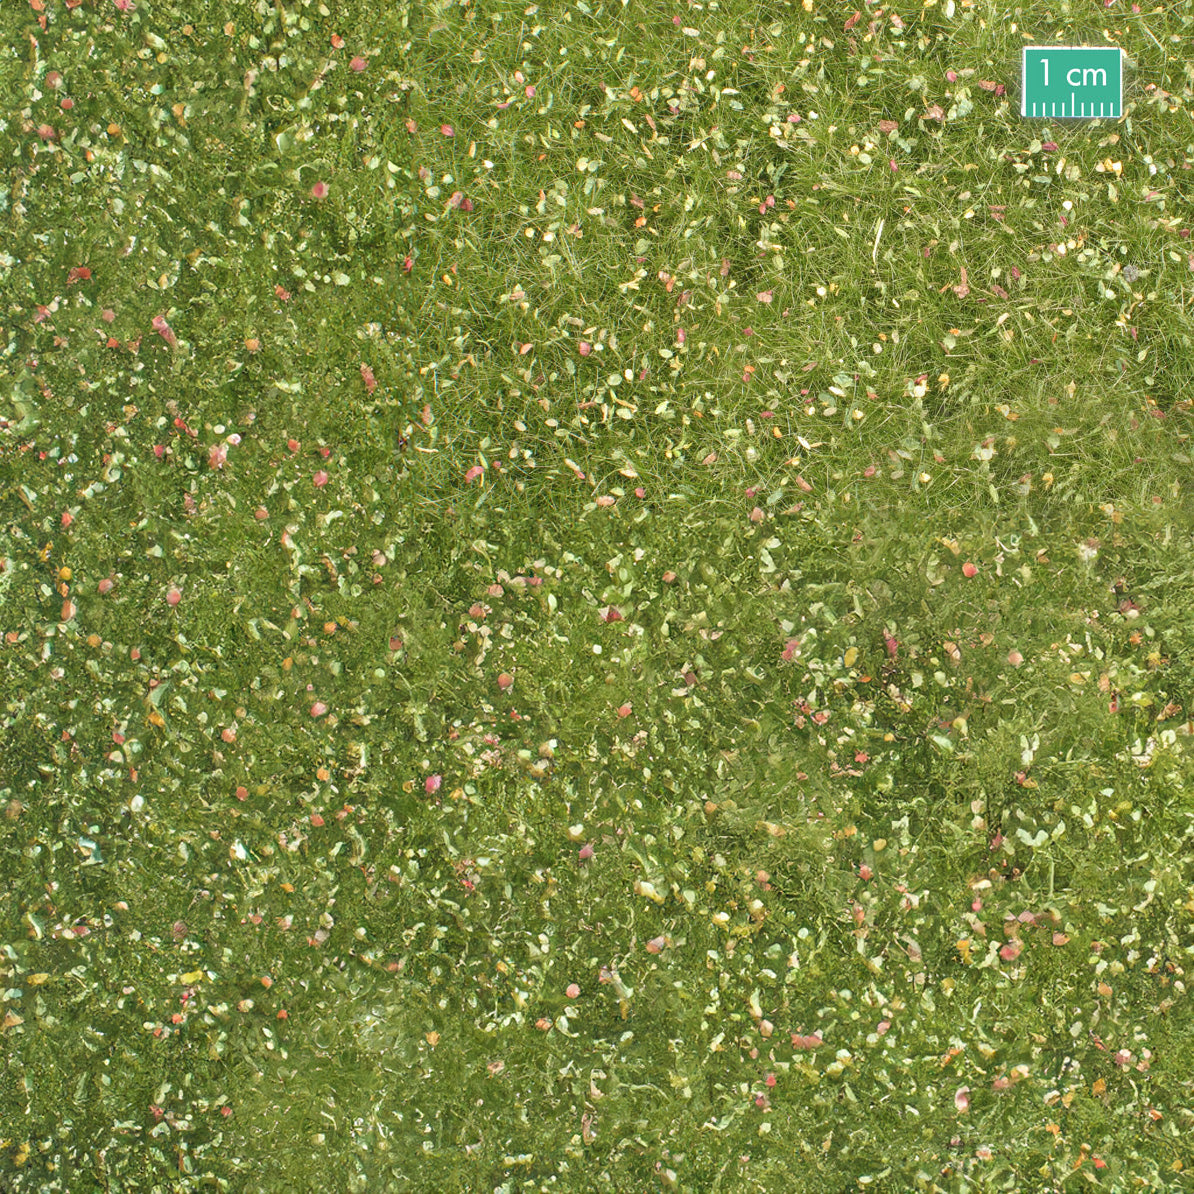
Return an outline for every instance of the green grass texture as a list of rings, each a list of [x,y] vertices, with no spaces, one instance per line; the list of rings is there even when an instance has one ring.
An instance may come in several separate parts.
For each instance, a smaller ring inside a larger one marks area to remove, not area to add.
[[[1194,1190],[1189,976],[1194,951],[1194,479],[1193,8],[1183,0],[924,1],[362,0],[3,0],[0,9],[0,1191],[18,1194],[260,1192],[941,1192]],[[1048,44],[1122,47],[1125,109],[1117,121],[1020,118],[1020,48]]]

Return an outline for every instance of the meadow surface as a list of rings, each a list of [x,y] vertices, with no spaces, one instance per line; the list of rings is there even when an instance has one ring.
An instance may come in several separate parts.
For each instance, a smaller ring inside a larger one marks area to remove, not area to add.
[[[1183,0],[708,3],[4,0],[0,14],[0,799],[0,1189],[11,1192],[1188,1190],[1194,1123],[1187,974],[1194,948],[1192,387],[1194,383],[1193,9]],[[1126,53],[1124,116],[1116,121],[1025,121],[1018,113],[1022,45],[1120,45]]]

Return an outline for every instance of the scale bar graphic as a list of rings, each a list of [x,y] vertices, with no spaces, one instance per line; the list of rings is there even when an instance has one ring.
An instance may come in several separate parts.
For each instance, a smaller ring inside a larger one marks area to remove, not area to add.
[[[1089,46],[1027,46],[1021,51],[1021,115],[1026,117],[1075,119],[1118,118],[1122,115],[1122,96],[1124,53],[1121,49]]]

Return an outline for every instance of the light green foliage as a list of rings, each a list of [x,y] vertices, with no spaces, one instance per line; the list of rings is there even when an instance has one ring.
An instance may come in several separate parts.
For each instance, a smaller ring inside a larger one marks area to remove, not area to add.
[[[543,3],[38,4],[0,11],[0,149],[10,177],[0,197],[0,999],[0,1188],[24,1191],[1037,1190],[1184,1188],[1191,1121],[1187,971],[1194,945],[1190,728],[1192,684],[1190,103],[1188,5],[1009,7],[973,0],[912,5]],[[1115,124],[1021,122],[1015,74],[1023,38],[1126,48],[1125,118]]]

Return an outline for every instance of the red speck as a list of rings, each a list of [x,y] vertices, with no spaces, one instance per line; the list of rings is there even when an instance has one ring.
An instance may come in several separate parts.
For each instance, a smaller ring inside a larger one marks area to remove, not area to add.
[[[315,701],[310,709],[310,714],[312,718],[318,718],[324,715],[328,710],[326,704],[321,701]]]
[[[171,587],[168,591],[166,597],[167,604],[172,607],[176,607],[180,603],[182,594],[177,587]]]
[[[368,65],[366,59],[360,56],[355,56],[350,62],[350,67],[353,71],[358,72],[364,71]]]
[[[578,859],[583,862],[592,858],[594,854],[594,848],[591,843],[587,843],[578,850]]]
[[[237,787],[235,791],[235,795],[238,800],[243,802],[247,799],[248,791],[243,785]]]
[[[169,344],[173,347],[177,343],[175,334],[164,317],[159,315],[152,318],[152,325],[155,331]]]
[[[445,137],[450,138],[454,136],[454,130],[452,126],[445,123],[440,126],[440,133]]]
[[[409,274],[413,268],[413,258],[408,255],[404,257],[403,264],[403,269],[405,273]]]
[[[571,983],[567,987],[565,991],[566,996],[570,999],[577,999],[581,993],[579,985],[575,983]]]
[[[592,353],[592,345],[585,341],[581,341],[578,346],[578,351],[580,355],[586,357]]]
[[[61,527],[68,528],[73,524],[74,518],[70,511],[67,510],[62,512],[61,521]]]
[[[287,441],[287,448],[292,453],[297,453],[300,449],[301,445],[299,441],[292,438]]]
[[[514,678],[510,673],[503,672],[498,677],[497,681],[499,688],[503,691],[508,691],[512,686],[514,682]]]
[[[971,578],[977,575],[978,567],[972,562],[968,561],[963,564],[962,569],[963,574],[968,578]]]
[[[323,181],[318,181],[312,187],[310,193],[313,198],[321,200],[325,198],[329,192],[329,188],[327,183]]]
[[[323,827],[325,824],[324,818],[318,813],[314,813],[309,816],[310,824],[315,827]]]
[[[328,483],[329,477],[328,473],[324,470],[319,470],[313,477],[313,484],[317,487],[323,487]]]

